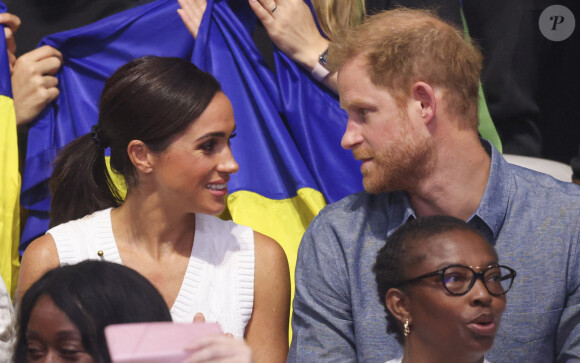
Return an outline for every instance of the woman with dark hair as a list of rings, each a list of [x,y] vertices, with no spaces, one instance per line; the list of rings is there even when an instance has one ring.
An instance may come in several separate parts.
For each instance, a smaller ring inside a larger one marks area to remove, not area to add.
[[[22,299],[19,314],[19,324],[17,342],[15,352],[15,362],[60,361],[56,359],[84,362],[111,362],[104,331],[106,326],[113,324],[164,321],[171,321],[171,315],[162,297],[152,284],[137,272],[120,264],[96,261],[85,261],[78,264],[65,266],[51,270],[30,287]],[[240,351],[238,345],[243,345],[242,341],[226,338],[228,349],[232,354]],[[245,361],[252,355],[246,346],[244,355],[236,355],[237,359]]]
[[[91,133],[78,138],[63,149],[57,158],[52,179],[51,229],[27,248],[23,257],[18,289],[19,297],[46,271],[61,264],[90,259],[102,259],[123,264],[141,273],[158,289],[169,307],[174,321],[191,322],[196,314],[202,313],[206,320],[218,322],[224,332],[245,338],[254,351],[256,361],[284,361],[288,350],[289,276],[287,260],[281,247],[273,240],[249,228],[214,217],[224,209],[228,178],[239,169],[230,150],[230,139],[235,135],[235,123],[231,104],[214,78],[182,58],[144,57],[125,64],[107,80],[101,96],[99,118]],[[126,198],[122,199],[107,170],[104,151],[110,147],[110,165],[114,172],[123,176],[127,187]]]
[[[403,357],[392,359],[386,363],[429,362],[453,362],[478,363],[487,362],[483,356],[492,346],[506,303],[506,294],[510,289],[516,274],[511,268],[499,264],[497,255],[493,247],[479,231],[463,221],[453,217],[443,216],[432,216],[409,221],[393,233],[379,252],[374,267],[380,302],[384,305],[387,316],[387,332],[395,334],[397,339],[403,346]]]
[[[60,320],[61,315],[66,317],[79,334],[71,334],[71,339],[62,340],[62,355],[72,358],[91,357],[96,362],[110,362],[104,330],[107,325],[123,323],[164,321],[171,321],[171,316],[163,298],[150,282],[134,270],[118,264],[98,261],[86,261],[75,265],[69,265],[51,270],[29,288],[21,300],[18,319],[19,325],[15,357],[15,362],[28,362],[38,360],[48,353],[47,342],[41,337],[45,329],[57,328],[58,324],[49,324],[39,318]]]

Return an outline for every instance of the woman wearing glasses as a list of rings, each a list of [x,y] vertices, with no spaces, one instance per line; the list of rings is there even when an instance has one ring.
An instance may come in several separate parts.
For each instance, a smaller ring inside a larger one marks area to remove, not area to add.
[[[514,270],[498,263],[498,257],[492,245],[475,229],[459,219],[443,216],[433,216],[410,221],[390,236],[385,246],[379,251],[374,269],[381,303],[385,306],[388,324],[387,331],[394,334],[403,346],[403,357],[391,360],[387,363],[430,362],[443,362],[478,363],[485,362],[484,355],[492,346],[506,303],[506,293],[510,289],[516,274]]]

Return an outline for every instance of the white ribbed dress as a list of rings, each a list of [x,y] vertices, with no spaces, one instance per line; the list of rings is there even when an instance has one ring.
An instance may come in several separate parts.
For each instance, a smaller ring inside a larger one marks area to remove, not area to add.
[[[180,291],[171,309],[172,318],[176,322],[192,322],[195,314],[199,312],[203,313],[207,322],[218,322],[224,332],[230,333],[237,337],[243,337],[245,328],[252,314],[254,289],[254,246],[253,229],[239,225],[231,221],[224,221],[216,217],[202,214],[196,214],[196,227],[193,247],[188,265]],[[111,262],[122,263],[121,258],[113,234],[110,215],[111,209],[105,209],[79,219],[56,226],[48,231],[56,242],[60,264],[72,264],[89,259],[100,259],[98,252],[103,251],[103,259]]]

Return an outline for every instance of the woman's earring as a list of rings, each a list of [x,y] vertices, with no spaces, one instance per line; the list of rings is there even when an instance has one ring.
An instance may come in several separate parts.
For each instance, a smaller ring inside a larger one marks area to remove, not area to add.
[[[405,337],[409,335],[411,331],[410,330],[410,326],[409,321],[410,320],[406,319],[404,325],[404,330],[403,332]]]

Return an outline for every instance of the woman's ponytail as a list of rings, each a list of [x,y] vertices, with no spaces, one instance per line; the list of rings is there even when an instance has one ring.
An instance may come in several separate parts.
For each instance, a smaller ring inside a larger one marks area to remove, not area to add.
[[[54,171],[50,180],[50,186],[52,197],[50,217],[50,227],[85,216],[101,209],[120,206],[122,200],[110,177],[105,160],[104,151],[108,145],[106,140],[95,125],[90,133],[80,137],[73,141],[60,151],[55,161]]]

